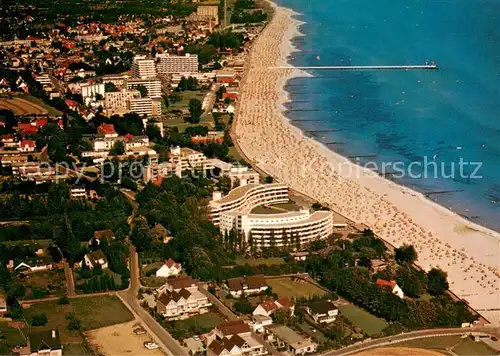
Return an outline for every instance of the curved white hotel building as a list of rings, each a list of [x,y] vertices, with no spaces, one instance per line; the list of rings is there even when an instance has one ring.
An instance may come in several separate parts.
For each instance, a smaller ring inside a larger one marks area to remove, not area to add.
[[[333,213],[329,211],[316,211],[312,212],[308,210],[288,211],[281,213],[251,213],[252,209],[258,206],[288,202],[288,186],[280,184],[273,184],[261,185],[253,184],[234,189],[225,197],[216,196],[210,203],[211,218],[214,224],[219,226],[221,232],[228,232],[233,229],[244,236],[246,241],[252,237],[254,247],[270,247],[272,236],[274,240],[274,245],[278,247],[287,245],[295,247],[298,239],[301,245],[317,239],[324,239],[333,233]]]

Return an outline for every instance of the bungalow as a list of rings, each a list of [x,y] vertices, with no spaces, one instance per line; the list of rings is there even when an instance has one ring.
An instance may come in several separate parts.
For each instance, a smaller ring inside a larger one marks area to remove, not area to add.
[[[312,303],[305,308],[307,313],[311,316],[316,323],[323,323],[327,324],[331,323],[335,321],[338,314],[338,309],[331,301],[327,300],[321,300]]]
[[[109,244],[113,240],[115,239],[115,235],[113,231],[109,229],[105,229],[107,230],[99,230],[94,232],[93,238],[90,242],[89,240],[89,245],[91,245],[94,239],[96,241],[97,245],[100,245],[101,241],[106,240]]]
[[[292,316],[294,313],[294,309],[295,307],[291,300],[287,297],[282,297],[275,301],[271,296],[265,300],[258,305],[255,309],[252,314],[255,315],[270,316],[275,310],[281,309],[288,310]]]
[[[259,294],[263,292],[268,289],[268,286],[265,279],[264,274],[252,276],[228,279],[225,287],[233,297],[238,298],[244,295],[248,295]]]
[[[50,270],[54,267],[52,259],[53,258],[40,256],[35,258],[29,258],[22,260],[10,260],[8,265],[8,269],[18,272],[37,272],[41,271]]]
[[[35,333],[31,333],[28,337],[28,343],[29,349],[31,353],[30,356],[62,356],[62,348],[58,329],[54,329],[50,330],[40,331]]]
[[[169,258],[169,259],[164,262],[163,266],[156,271],[156,277],[161,277],[166,278],[180,274],[182,270],[182,265]]]
[[[108,262],[106,257],[102,251],[101,250],[97,250],[89,253],[84,256],[84,261],[80,262],[80,266],[83,266],[83,262],[90,269],[94,269],[95,267],[100,266],[102,270],[103,269],[108,268]]]
[[[286,348],[288,352],[294,355],[302,355],[315,352],[318,346],[315,342],[305,338],[286,326],[274,324],[266,327],[267,339],[276,344],[278,348]]]
[[[404,293],[403,291],[397,284],[394,280],[389,281],[381,279],[377,279],[376,283],[379,288],[391,290],[392,293],[402,299],[404,298]]]

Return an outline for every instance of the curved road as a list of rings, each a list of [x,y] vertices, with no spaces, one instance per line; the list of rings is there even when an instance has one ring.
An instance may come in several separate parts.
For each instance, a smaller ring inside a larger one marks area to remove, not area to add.
[[[406,341],[425,338],[434,337],[458,335],[461,335],[469,333],[479,333],[499,337],[499,332],[498,328],[483,326],[479,327],[465,328],[450,328],[438,329],[422,330],[410,332],[363,342],[340,349],[327,352],[321,355],[324,356],[333,356],[348,355],[374,348],[395,344]]]

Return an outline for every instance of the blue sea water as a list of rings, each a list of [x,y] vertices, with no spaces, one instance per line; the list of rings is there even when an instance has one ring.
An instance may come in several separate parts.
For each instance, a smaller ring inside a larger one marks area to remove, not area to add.
[[[424,64],[426,60],[437,62],[439,70],[391,71],[309,71],[315,78],[296,78],[289,81],[286,87],[292,101],[287,107],[287,116],[302,130],[335,130],[313,133],[319,141],[332,143],[329,148],[345,156],[377,155],[359,162],[374,161],[380,166],[382,162],[404,162],[406,168],[412,162],[423,162],[424,157],[445,167],[445,175],[450,176],[451,166],[455,166],[455,178],[447,178],[440,174],[434,178],[432,165],[427,178],[392,178],[398,182],[422,192],[453,191],[459,192],[430,195],[432,199],[475,222],[500,231],[500,25],[500,0],[398,0],[277,0],[278,5],[290,8],[301,14],[298,19],[306,23],[298,28],[306,36],[294,38],[294,43],[298,50],[290,56],[289,63],[298,66],[342,65],[393,65]],[[482,162],[477,179],[469,177],[475,168],[471,165],[464,166],[464,175],[460,177],[459,164],[461,158],[466,162]],[[413,165],[412,174],[423,173],[417,166]]]

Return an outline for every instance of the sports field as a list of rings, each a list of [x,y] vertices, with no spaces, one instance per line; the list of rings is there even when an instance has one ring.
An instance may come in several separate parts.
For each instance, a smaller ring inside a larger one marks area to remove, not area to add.
[[[296,298],[311,297],[315,295],[323,296],[326,292],[309,282],[297,279],[298,280],[293,281],[289,278],[278,278],[276,279],[267,279],[266,281],[271,288],[273,292],[278,294],[279,297],[286,296],[292,298]]]

